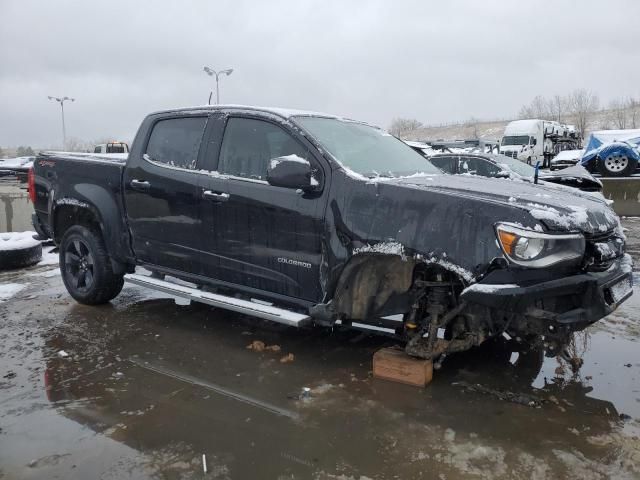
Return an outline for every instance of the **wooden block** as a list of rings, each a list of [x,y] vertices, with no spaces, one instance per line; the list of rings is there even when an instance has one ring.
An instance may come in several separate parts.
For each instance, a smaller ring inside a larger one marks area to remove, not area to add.
[[[423,387],[431,382],[433,374],[433,364],[431,360],[418,359],[408,355],[402,350],[391,348],[386,348],[377,351],[373,357],[373,377],[416,386]]]

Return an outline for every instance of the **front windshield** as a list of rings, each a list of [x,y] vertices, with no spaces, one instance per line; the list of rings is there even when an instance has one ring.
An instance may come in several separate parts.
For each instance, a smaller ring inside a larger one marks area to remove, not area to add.
[[[519,160],[503,155],[497,155],[495,158],[499,164],[506,164],[509,169],[524,177],[533,177],[535,172],[535,168]]]
[[[300,116],[294,120],[314,137],[318,143],[345,167],[367,177],[384,176],[394,177],[411,175],[416,173],[439,174],[443,173],[430,163],[421,155],[403,142],[382,130],[362,123],[331,118]]]
[[[502,140],[501,145],[503,146],[524,145],[528,145],[529,143],[529,136],[505,136]]]

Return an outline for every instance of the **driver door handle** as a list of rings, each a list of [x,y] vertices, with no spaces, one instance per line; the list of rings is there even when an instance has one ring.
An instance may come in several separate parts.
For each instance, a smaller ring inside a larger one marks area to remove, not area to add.
[[[134,179],[132,180],[131,180],[130,184],[133,189],[142,191],[146,191],[150,189],[151,185],[148,181],[143,181],[135,179]]]
[[[203,193],[203,197],[206,199],[216,202],[226,202],[229,200],[230,196],[228,193],[224,193],[214,192],[210,190],[204,190]]]

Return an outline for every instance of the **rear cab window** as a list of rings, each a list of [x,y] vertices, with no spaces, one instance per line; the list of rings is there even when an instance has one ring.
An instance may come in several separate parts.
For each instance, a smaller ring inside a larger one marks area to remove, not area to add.
[[[145,152],[145,158],[151,161],[179,168],[192,170],[196,168],[196,164],[200,147],[207,121],[207,116],[190,116],[164,119],[157,121],[152,128]]]

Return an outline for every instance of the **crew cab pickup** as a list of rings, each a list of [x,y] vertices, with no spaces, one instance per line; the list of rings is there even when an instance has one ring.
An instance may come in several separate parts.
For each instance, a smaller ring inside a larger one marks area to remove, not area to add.
[[[544,341],[548,354],[557,354],[571,333],[583,328],[612,312],[632,294],[632,266],[619,220],[604,200],[592,195],[504,179],[445,175],[404,143],[374,126],[326,114],[257,107],[208,106],[152,113],[143,121],[126,160],[103,157],[80,157],[54,153],[38,155],[29,181],[38,221],[59,246],[62,277],[68,291],[79,303],[98,304],[110,301],[122,290],[124,280],[212,305],[295,326],[369,325],[386,330],[405,340],[408,354],[431,359],[468,348],[505,333],[528,344]]]

